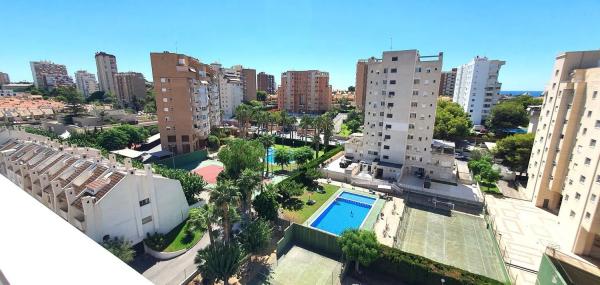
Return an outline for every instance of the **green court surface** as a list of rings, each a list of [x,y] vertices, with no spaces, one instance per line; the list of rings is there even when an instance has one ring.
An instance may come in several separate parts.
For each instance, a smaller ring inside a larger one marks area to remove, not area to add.
[[[407,219],[402,233],[396,247],[404,251],[423,256],[438,262],[454,266],[470,272],[489,277],[502,282],[507,282],[507,276],[503,262],[495,243],[487,229],[483,218],[453,211],[451,216],[439,214],[410,207],[407,214]]]
[[[277,261],[277,264],[269,277],[268,283],[273,285],[292,284],[298,285],[329,284],[340,284],[339,276],[341,272],[341,263],[337,261],[294,245],[288,252]]]

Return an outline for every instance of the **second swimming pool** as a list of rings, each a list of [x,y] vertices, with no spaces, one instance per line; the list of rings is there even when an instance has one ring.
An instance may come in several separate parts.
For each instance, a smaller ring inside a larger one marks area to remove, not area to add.
[[[369,197],[344,191],[332,202],[328,206],[311,224],[312,227],[337,235],[340,235],[345,229],[356,229],[360,227],[368,214],[372,206],[376,199]]]

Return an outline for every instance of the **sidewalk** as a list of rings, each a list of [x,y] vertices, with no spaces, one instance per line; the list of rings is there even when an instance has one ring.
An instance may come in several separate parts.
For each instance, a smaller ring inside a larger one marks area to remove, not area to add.
[[[401,216],[405,207],[404,200],[399,198],[393,197],[392,201],[386,201],[381,213],[384,215],[383,219],[379,218],[374,226],[374,230],[376,234],[377,238],[380,243],[390,247],[393,247],[395,241],[398,225],[399,227]]]

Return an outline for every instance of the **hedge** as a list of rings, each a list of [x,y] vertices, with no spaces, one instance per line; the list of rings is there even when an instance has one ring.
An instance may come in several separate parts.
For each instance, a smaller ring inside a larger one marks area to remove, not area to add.
[[[279,183],[284,182],[292,181],[301,182],[300,180],[308,169],[315,168],[325,161],[329,159],[345,148],[339,144],[333,148],[317,158],[312,160],[299,168],[295,170],[286,178]]]
[[[448,265],[442,264],[424,257],[401,251],[401,250],[380,245],[380,257],[366,268],[369,270],[397,278],[408,284],[438,284],[443,277],[446,285],[473,284],[484,284],[493,285],[508,284],[480,275],[476,274]]]

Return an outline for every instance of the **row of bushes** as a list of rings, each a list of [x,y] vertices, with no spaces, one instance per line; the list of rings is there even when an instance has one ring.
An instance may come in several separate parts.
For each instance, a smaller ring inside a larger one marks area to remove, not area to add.
[[[291,173],[288,177],[281,181],[281,183],[286,182],[293,181],[301,183],[307,170],[316,168],[321,164],[335,155],[344,149],[344,146],[338,145],[326,152],[318,158],[314,159],[295,170]]]
[[[397,278],[408,284],[439,284],[442,277],[446,285],[471,284],[480,284],[499,285],[505,283],[480,275],[476,274],[448,265],[443,264],[421,256],[401,251],[401,250],[381,245],[380,248],[380,257],[367,267],[369,270]]]

